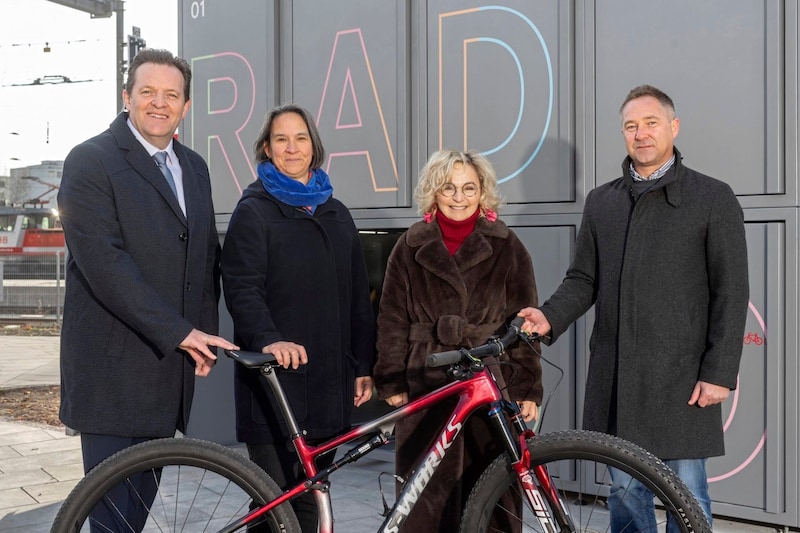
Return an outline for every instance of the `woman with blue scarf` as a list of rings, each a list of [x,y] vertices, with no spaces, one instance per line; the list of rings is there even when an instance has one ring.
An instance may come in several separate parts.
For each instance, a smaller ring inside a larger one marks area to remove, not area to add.
[[[290,104],[270,110],[255,145],[258,179],[246,188],[232,215],[224,243],[221,265],[225,300],[233,320],[235,341],[242,349],[273,354],[285,369],[279,375],[296,416],[311,442],[322,440],[350,427],[351,410],[369,400],[373,387],[371,374],[374,361],[375,319],[370,301],[367,272],[357,230],[348,209],[331,195],[333,191],[328,175],[320,168],[326,156],[313,119],[306,109]],[[283,487],[297,483],[302,470],[283,421],[264,380],[258,373],[235,365],[236,438],[247,445],[249,456]],[[312,494],[296,499],[294,506],[304,532],[317,532],[318,514]],[[333,460],[332,452],[324,465],[318,460],[318,467],[323,468]]]

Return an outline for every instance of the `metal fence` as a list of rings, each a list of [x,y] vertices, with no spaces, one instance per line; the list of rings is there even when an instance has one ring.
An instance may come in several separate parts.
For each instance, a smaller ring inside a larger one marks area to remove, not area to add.
[[[0,318],[7,321],[49,320],[61,323],[63,307],[65,283],[64,279],[66,250],[56,252],[38,253],[0,253]]]

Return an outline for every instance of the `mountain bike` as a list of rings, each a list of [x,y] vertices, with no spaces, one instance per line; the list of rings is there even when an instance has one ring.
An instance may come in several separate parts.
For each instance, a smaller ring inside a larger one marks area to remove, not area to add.
[[[309,445],[296,421],[277,376],[280,368],[271,354],[236,351],[226,352],[240,364],[260,372],[267,380],[279,405],[308,479],[294,486],[280,488],[268,475],[241,453],[219,444],[191,438],[158,439],[133,446],[105,460],[82,479],[65,500],[53,524],[52,533],[90,531],[216,531],[223,533],[251,530],[292,533],[301,531],[289,501],[301,494],[312,490],[319,509],[320,533],[333,533],[334,519],[330,496],[336,471],[389,443],[394,422],[450,398],[458,398],[454,410],[414,472],[403,482],[393,506],[387,511],[379,532],[396,532],[418,500],[425,497],[424,489],[468,417],[485,406],[497,438],[506,450],[489,466],[472,489],[465,506],[460,531],[468,533],[532,531],[555,532],[610,531],[606,501],[610,467],[624,471],[652,491],[660,529],[669,517],[685,532],[711,532],[702,509],[689,490],[668,466],[645,450],[620,438],[580,429],[537,434],[525,424],[516,402],[506,400],[487,363],[482,360],[488,356],[499,356],[520,337],[530,342],[520,330],[522,319],[514,319],[503,338],[494,336],[481,346],[431,354],[427,360],[428,367],[447,366],[452,382],[370,421],[361,424],[321,444]],[[345,445],[352,446],[329,466],[318,470],[314,459]],[[523,513],[513,512],[503,504],[511,497],[522,503]]]

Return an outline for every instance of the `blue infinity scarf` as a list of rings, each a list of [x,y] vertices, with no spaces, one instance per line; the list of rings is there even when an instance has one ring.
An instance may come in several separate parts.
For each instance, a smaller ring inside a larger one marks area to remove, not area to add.
[[[295,179],[290,178],[277,170],[273,163],[265,161],[258,165],[258,176],[266,191],[287,205],[299,207],[310,207],[312,214],[317,207],[329,199],[332,195],[333,190],[328,176],[321,168],[312,171],[307,185]]]

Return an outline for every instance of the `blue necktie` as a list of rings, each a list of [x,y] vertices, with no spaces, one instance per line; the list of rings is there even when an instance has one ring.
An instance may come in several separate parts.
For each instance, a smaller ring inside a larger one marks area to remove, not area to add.
[[[153,157],[175,196],[177,199],[177,192],[175,183],[174,178],[171,172],[166,163],[167,157],[167,152],[163,151],[159,151],[154,154]]]

